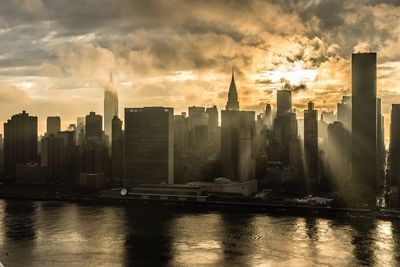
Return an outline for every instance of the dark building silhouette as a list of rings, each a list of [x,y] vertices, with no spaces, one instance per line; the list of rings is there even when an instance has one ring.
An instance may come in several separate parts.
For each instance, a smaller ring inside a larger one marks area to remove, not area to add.
[[[105,182],[104,176],[107,169],[108,155],[105,142],[103,138],[102,123],[103,120],[101,115],[98,115],[91,111],[85,118],[85,142],[79,147],[80,179],[80,185],[84,187],[97,188],[102,188]]]
[[[384,192],[385,182],[386,148],[385,150],[384,131],[385,131],[384,126],[384,116],[382,115],[381,106],[381,99],[377,97],[377,194],[382,195]]]
[[[188,150],[189,143],[188,139],[189,135],[188,123],[187,119],[186,114],[184,111],[182,114],[174,116],[174,146],[176,151],[180,154],[186,154]]]
[[[173,117],[173,109],[164,107],[146,107],[142,108],[125,108],[125,169],[126,185],[129,186],[136,184],[154,184],[167,183],[172,184],[174,181],[174,161],[173,154],[174,150]]]
[[[3,180],[4,172],[4,145],[3,136],[4,135],[0,134],[0,180]]]
[[[51,134],[56,135],[61,129],[61,120],[59,116],[51,116],[47,117],[47,132],[45,132],[49,135]]]
[[[254,179],[254,157],[253,150],[254,146],[255,124],[255,112],[251,111],[241,111],[223,110],[221,114],[221,150],[222,172],[223,176],[234,181],[241,181]]]
[[[228,100],[226,106],[226,110],[230,110],[237,111],[239,110],[239,106],[238,95],[234,77],[234,72],[232,68],[232,76],[230,86],[229,85]]]
[[[277,140],[281,147],[281,152],[280,161],[285,164],[289,164],[290,150],[290,143],[298,138],[298,127],[296,114],[292,110],[292,106],[291,91],[287,90],[277,90],[277,116],[274,121],[274,129],[273,138]]]
[[[60,131],[57,135],[57,137],[62,139],[63,141],[62,158],[63,156],[63,173],[62,177],[64,181],[72,182],[76,182],[78,177],[78,161],[77,163],[78,155],[78,148],[76,145],[76,139],[75,141],[76,134],[74,130],[67,130],[65,131]]]
[[[89,142],[95,141],[96,142],[100,142],[103,140],[102,123],[102,116],[98,115],[94,112],[90,112],[90,114],[86,116],[85,121],[85,127],[86,141]]]
[[[85,140],[85,118],[83,117],[78,117],[77,120],[76,130],[75,135],[76,145],[81,145]]]
[[[296,114],[292,110],[292,106],[291,91],[287,90],[277,90],[277,115],[274,121],[274,125],[272,138],[276,140],[280,144],[281,150],[280,161],[285,165],[293,165],[295,174],[296,176],[300,175],[301,171],[299,168],[301,159],[302,158],[298,156],[301,155],[301,147],[299,147],[298,132],[298,126]]]
[[[305,169],[306,181],[310,183],[311,186],[315,188],[318,182],[318,111],[314,109],[314,105],[311,101],[308,104],[308,109],[304,111],[304,151],[306,167]]]
[[[219,152],[220,148],[220,135],[219,120],[219,116],[217,106],[214,105],[213,107],[206,108],[206,112],[208,115],[209,120],[208,123],[208,139],[210,148],[213,153],[215,153]]]
[[[112,172],[112,176],[113,182],[120,181],[122,181],[124,176],[124,137],[122,127],[122,122],[116,115],[112,120],[112,140],[111,145],[112,143],[111,150]]]
[[[63,174],[64,169],[63,154],[63,148],[64,146],[62,138],[57,136],[54,134],[49,134],[41,139],[41,166],[46,167],[48,174],[50,178],[60,178]]]
[[[347,131],[351,132],[351,121],[352,115],[351,110],[351,96],[343,96],[341,101],[342,102],[337,104],[337,120],[341,122]]]
[[[297,121],[295,113],[289,113],[288,115],[279,117],[276,118],[274,124],[274,136],[276,140],[280,143],[282,152],[281,159],[283,163],[287,164],[289,160],[289,151],[290,141],[296,139],[298,135],[298,128]]]
[[[356,54],[352,54],[352,179],[357,182],[366,185],[369,191],[366,201],[371,204],[375,204],[375,196],[377,189],[377,118],[376,75],[376,53],[360,53]]]
[[[113,82],[113,77],[111,72],[110,74],[110,80],[108,85],[106,86],[104,94],[104,131],[107,136],[108,136],[108,140],[112,140],[112,121],[114,117],[114,116],[118,116],[118,94]]]
[[[265,122],[265,113],[263,112],[264,113],[257,114],[255,124],[255,144],[254,142],[255,147],[254,152],[257,159],[261,160],[261,158],[265,158],[266,150],[267,134],[267,130]],[[257,166],[260,164],[256,164]]]
[[[100,143],[94,142],[88,142],[79,147],[80,151],[79,150],[80,159],[79,157],[80,167],[80,185],[84,187],[97,188],[102,188],[105,182],[104,178],[105,168],[107,162],[107,151],[105,145]]]
[[[281,117],[286,116],[290,113],[292,112],[292,92],[288,90],[278,90],[277,93],[277,117]]]
[[[189,163],[190,161],[189,144],[189,136],[188,119],[186,116],[186,112],[183,112],[179,115],[174,115],[174,183],[186,183],[190,181],[188,174],[189,170],[193,170],[193,166]]]
[[[351,152],[349,144],[350,142],[350,135],[348,131],[341,122],[337,121],[328,125],[327,134],[328,134],[327,141],[327,160],[328,174],[329,180],[324,182],[326,187],[329,191],[333,190],[343,188],[350,179],[350,170]]]
[[[187,118],[188,124],[189,135],[188,139],[189,143],[189,151],[203,152],[207,151],[208,147],[209,139],[209,114],[205,112],[205,107],[200,107],[193,106],[188,109],[189,113],[189,117]]]
[[[26,164],[32,162],[37,162],[37,148],[38,144],[37,127],[38,120],[36,116],[29,116],[29,114],[24,111],[22,113],[14,115],[4,124],[4,174],[6,179],[14,179],[16,174],[16,164]]]
[[[400,104],[392,104],[391,116],[390,135],[390,140],[388,162],[388,173],[389,183],[391,187],[392,202],[392,206],[400,207],[399,199],[400,177],[400,166],[399,162],[400,156]]]

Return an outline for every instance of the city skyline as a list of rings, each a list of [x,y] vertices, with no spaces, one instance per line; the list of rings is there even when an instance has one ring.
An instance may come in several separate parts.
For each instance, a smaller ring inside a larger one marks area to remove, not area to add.
[[[39,134],[44,133],[46,115],[62,116],[62,130],[79,117],[92,111],[102,114],[102,100],[109,72],[113,71],[119,92],[120,107],[140,107],[153,105],[174,107],[176,114],[185,111],[188,105],[205,106],[217,105],[221,110],[226,103],[226,89],[232,65],[237,70],[236,81],[238,87],[239,101],[243,110],[261,111],[264,104],[274,103],[276,89],[282,88],[281,78],[288,80],[293,94],[293,106],[297,108],[299,117],[309,101],[313,101],[317,110],[334,110],[342,95],[350,95],[350,53],[356,51],[378,51],[377,93],[381,97],[386,130],[390,123],[390,105],[400,100],[397,92],[398,68],[397,41],[399,28],[395,22],[400,12],[396,2],[355,1],[344,3],[329,1],[301,3],[282,1],[267,2],[250,1],[195,2],[189,5],[178,1],[135,3],[102,1],[102,5],[90,9],[78,3],[53,3],[46,1],[6,1],[1,4],[0,34],[2,38],[0,66],[1,120],[5,121],[13,114],[26,110],[39,117]],[[90,7],[91,1],[87,0],[80,3]],[[146,20],[146,14],[157,14]]]
[[[319,266],[368,265],[400,266],[400,49],[400,0],[306,0],[73,0],[0,0],[0,197],[0,266],[190,266],[194,265],[217,266]]]

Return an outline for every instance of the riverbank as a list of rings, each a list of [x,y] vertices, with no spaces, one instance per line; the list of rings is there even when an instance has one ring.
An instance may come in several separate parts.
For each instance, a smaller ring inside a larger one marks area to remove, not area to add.
[[[325,217],[361,217],[391,220],[400,220],[400,211],[394,210],[372,210],[364,208],[339,208],[315,206],[297,205],[289,205],[284,203],[274,204],[248,199],[224,199],[200,201],[186,200],[156,199],[147,199],[116,195],[112,196],[104,196],[93,193],[85,193],[79,192],[77,188],[65,186],[63,187],[48,187],[40,188],[33,186],[14,186],[8,187],[2,186],[0,189],[0,198],[7,199],[16,199],[40,201],[55,201],[85,203],[100,205],[116,205],[143,206],[153,206],[192,211],[205,211],[209,210],[216,211],[227,211],[244,212],[269,213],[285,215]]]

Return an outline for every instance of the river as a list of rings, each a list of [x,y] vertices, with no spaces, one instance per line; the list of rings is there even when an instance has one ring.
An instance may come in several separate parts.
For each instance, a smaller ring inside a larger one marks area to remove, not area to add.
[[[0,200],[0,262],[5,266],[140,266],[255,266],[351,266],[364,265],[387,266],[400,266],[400,222],[365,219],[334,219],[272,215],[255,213],[215,212],[199,212],[193,213],[168,209],[141,207],[108,206],[54,202],[7,200]]]

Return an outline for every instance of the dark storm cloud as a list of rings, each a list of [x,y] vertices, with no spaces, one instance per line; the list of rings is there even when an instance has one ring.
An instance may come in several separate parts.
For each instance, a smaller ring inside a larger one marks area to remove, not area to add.
[[[298,85],[293,85],[288,82],[286,82],[283,87],[285,88],[283,89],[289,90],[293,92],[295,92],[302,91],[307,89],[307,86],[306,85],[301,83]]]

